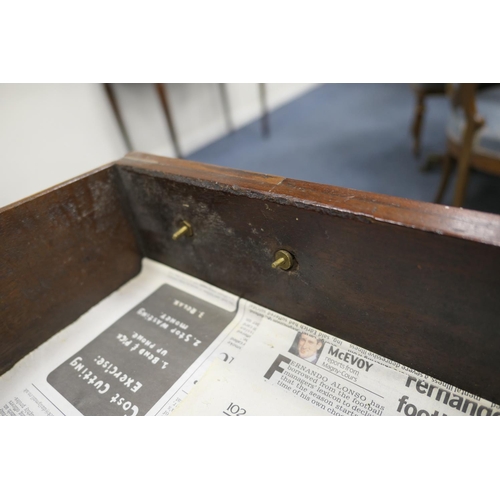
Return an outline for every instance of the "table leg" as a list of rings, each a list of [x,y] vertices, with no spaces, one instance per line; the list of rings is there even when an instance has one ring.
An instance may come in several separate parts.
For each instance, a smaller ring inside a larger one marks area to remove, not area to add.
[[[220,91],[223,110],[226,123],[229,131],[233,133],[235,129],[232,120],[230,112],[230,107],[228,94],[227,89],[227,84],[223,83],[219,83],[219,87]]]
[[[182,158],[181,150],[180,149],[177,136],[172,117],[166,86],[166,84],[160,83],[156,83],[155,86],[166,118],[167,124],[174,148],[175,153],[178,158]]]
[[[270,134],[269,120],[269,116],[267,106],[267,100],[266,83],[259,83],[259,90],[261,106],[262,111],[261,122],[261,128],[263,137],[268,137]]]
[[[128,151],[129,152],[133,150],[130,139],[126,130],[120,109],[111,83],[104,83],[104,88],[116,119],[121,132]]]

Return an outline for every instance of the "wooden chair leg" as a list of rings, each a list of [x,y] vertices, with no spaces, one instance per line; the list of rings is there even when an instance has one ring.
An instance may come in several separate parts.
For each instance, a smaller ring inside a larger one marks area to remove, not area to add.
[[[449,181],[450,176],[452,169],[452,160],[451,155],[448,153],[444,156],[443,163],[442,175],[441,179],[439,189],[434,201],[436,203],[441,203],[443,196]]]
[[[230,106],[228,94],[227,89],[227,84],[223,83],[219,83],[219,87],[220,91],[223,110],[224,115],[227,126],[230,133],[233,133],[235,129],[232,120],[230,110]]]
[[[467,125],[462,143],[462,150],[459,158],[457,178],[452,205],[456,207],[461,207],[464,203],[468,179],[469,178],[470,168],[469,162],[472,149],[472,145],[473,139],[476,129],[473,123]]]
[[[167,90],[165,84],[161,83],[156,83],[155,86],[163,109],[170,135],[174,148],[175,153],[178,158],[182,158],[181,150],[180,149],[177,136],[172,117],[170,107]]]
[[[468,163],[463,163],[459,162],[458,168],[457,179],[453,199],[452,206],[459,207],[463,206],[465,198],[466,190],[469,176],[470,168]]]
[[[414,116],[413,124],[411,129],[413,137],[413,153],[415,157],[420,157],[420,148],[421,128],[424,114],[425,110],[425,94],[422,92],[418,92],[416,102]]]
[[[261,128],[263,137],[268,137],[270,134],[269,120],[269,116],[267,106],[267,102],[266,83],[259,83],[259,90],[261,106],[262,111],[261,122]]]
[[[120,109],[111,83],[104,83],[103,85],[107,96],[118,124],[128,152],[132,151],[132,147],[130,139],[126,130]]]

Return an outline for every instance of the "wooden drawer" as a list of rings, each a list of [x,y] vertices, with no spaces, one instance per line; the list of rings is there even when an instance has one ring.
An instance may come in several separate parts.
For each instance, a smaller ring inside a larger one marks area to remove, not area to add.
[[[494,402],[500,402],[500,216],[312,183],[137,153],[132,153],[120,160],[0,210],[0,374],[12,367],[17,361],[137,274],[143,256],[149,257],[243,297]],[[288,272],[270,267],[276,251],[284,248],[294,256],[294,266]],[[171,239],[182,221],[188,221],[194,232],[193,237]]]

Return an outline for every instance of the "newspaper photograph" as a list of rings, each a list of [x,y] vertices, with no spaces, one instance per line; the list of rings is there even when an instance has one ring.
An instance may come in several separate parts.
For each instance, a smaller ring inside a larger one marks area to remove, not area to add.
[[[46,415],[51,416],[158,416],[177,415],[262,416],[266,415],[381,416],[500,415],[499,406],[325,333],[252,303],[152,260],[144,259],[140,274],[24,358],[0,378],[0,416]]]
[[[483,416],[500,415],[500,406],[370,352],[357,346],[267,310],[260,308],[263,319],[242,354],[228,366],[214,363],[193,391],[179,406],[173,415],[223,415],[234,416],[249,415],[300,414],[309,407],[310,414],[329,416]]]

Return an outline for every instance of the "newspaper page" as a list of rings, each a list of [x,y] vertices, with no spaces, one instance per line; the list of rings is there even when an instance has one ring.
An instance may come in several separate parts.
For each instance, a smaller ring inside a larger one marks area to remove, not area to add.
[[[246,310],[246,305],[240,306],[237,297],[185,274],[145,258],[140,274],[94,307],[72,324],[36,349],[0,378],[0,415],[168,415],[196,383],[213,359],[233,360],[256,328],[258,317]]]
[[[114,416],[221,415],[229,416],[260,415],[499,415],[498,406],[305,325],[254,304],[152,260],[144,259],[141,273],[27,356],[0,378],[0,415],[107,415]]]
[[[251,304],[250,309],[263,316],[259,326],[241,354],[229,365],[214,363],[191,393],[179,406],[172,415],[223,415],[227,416],[262,415],[294,415],[307,413],[328,416],[465,416],[500,415],[500,406],[337,338],[266,309]]]

